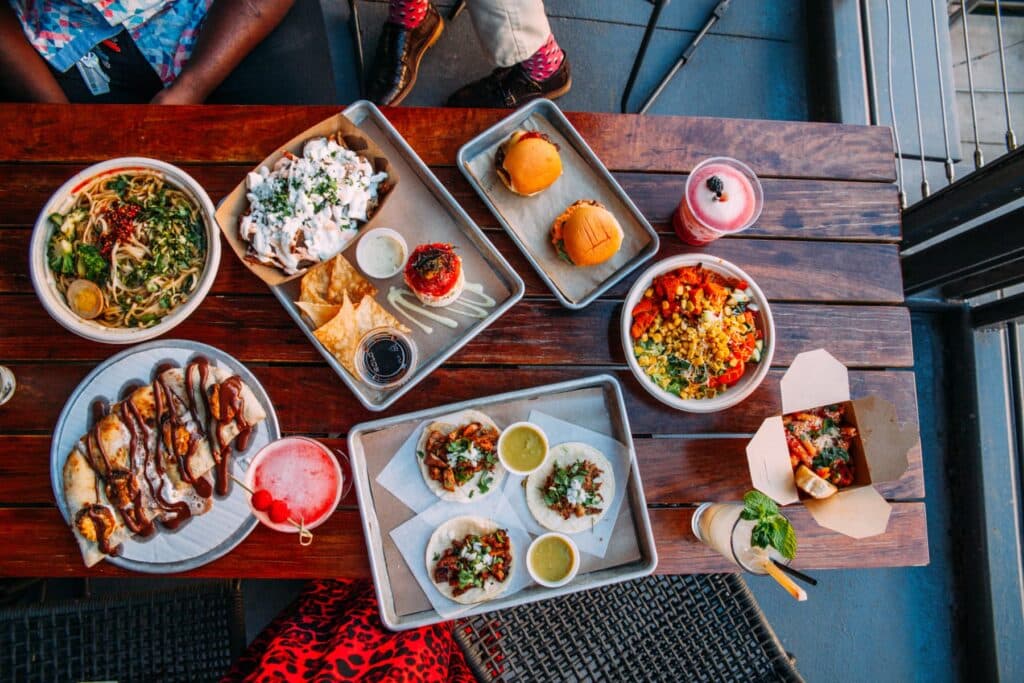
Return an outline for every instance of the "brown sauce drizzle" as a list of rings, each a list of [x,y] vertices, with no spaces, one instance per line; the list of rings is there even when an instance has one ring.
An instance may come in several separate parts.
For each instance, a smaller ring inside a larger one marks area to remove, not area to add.
[[[164,462],[174,462],[182,479],[191,485],[201,498],[227,494],[230,482],[231,442],[222,438],[224,429],[233,422],[240,430],[233,443],[241,451],[247,447],[253,428],[244,419],[243,383],[239,377],[233,376],[206,391],[211,362],[199,355],[184,368],[188,415],[179,415],[180,400],[162,376],[165,372],[178,366],[168,362],[157,366],[152,385],[156,420],[145,420],[130,397],[141,385],[130,383],[123,390],[118,416],[129,432],[129,470],[115,467],[100,443],[98,423],[110,413],[109,402],[97,398],[91,405],[92,426],[83,443],[90,466],[103,477],[108,499],[117,506],[128,529],[142,536],[151,535],[155,529],[152,521],[147,519],[138,478],[140,473],[154,502],[166,514],[161,516],[160,525],[172,531],[193,516],[187,501],[171,501],[163,494],[167,480]],[[107,528],[115,522],[110,511],[103,505],[86,504],[79,512],[79,516],[88,515],[96,527],[101,551],[109,555],[116,554],[119,548],[109,548]],[[215,462],[215,486],[204,476],[192,477],[192,462],[203,438],[208,440]],[[203,417],[211,421],[209,434],[203,423]]]
[[[120,554],[120,545],[111,547],[110,540],[113,533],[115,521],[111,512],[105,505],[87,503],[78,511],[75,524],[80,526],[83,518],[87,518],[92,522],[98,546],[101,552],[110,556],[114,556]]]

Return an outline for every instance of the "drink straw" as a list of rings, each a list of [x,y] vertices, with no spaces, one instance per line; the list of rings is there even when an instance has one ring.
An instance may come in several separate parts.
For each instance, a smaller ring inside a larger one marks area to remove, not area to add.
[[[787,574],[812,586],[816,586],[818,582],[812,577],[772,558],[771,562],[775,564],[779,569]]]
[[[784,573],[771,560],[764,560],[761,565],[764,570],[792,596],[799,601],[807,601],[807,596],[806,592]]]

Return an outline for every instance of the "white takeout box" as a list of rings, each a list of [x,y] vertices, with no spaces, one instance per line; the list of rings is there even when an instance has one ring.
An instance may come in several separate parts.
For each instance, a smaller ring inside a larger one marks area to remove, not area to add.
[[[874,395],[851,402],[847,368],[823,348],[799,354],[781,380],[782,409],[784,414],[840,403],[848,404],[847,419],[858,429],[858,436],[851,445],[851,459],[855,468],[854,483],[828,498],[819,500],[802,493],[796,486],[781,415],[765,419],[746,448],[751,479],[754,487],[781,505],[802,502],[819,525],[854,538],[863,538],[885,533],[892,507],[872,485],[897,480],[908,468],[907,453],[920,439],[914,426],[900,426],[893,404]]]

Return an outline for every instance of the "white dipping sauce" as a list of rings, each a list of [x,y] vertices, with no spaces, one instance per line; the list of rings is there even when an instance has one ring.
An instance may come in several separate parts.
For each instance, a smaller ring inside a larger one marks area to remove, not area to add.
[[[402,236],[393,230],[386,228],[377,228],[364,235],[357,247],[356,257],[359,266],[367,276],[382,279],[391,277],[399,273],[403,269],[407,255],[407,246]]]

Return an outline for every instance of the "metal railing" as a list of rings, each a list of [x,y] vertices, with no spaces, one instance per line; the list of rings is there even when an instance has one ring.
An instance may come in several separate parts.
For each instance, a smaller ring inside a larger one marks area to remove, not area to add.
[[[961,0],[948,3],[944,14],[939,0],[930,0],[930,27],[920,25],[928,10],[917,0],[861,0],[868,103],[872,124],[891,122],[896,150],[896,175],[903,215],[902,257],[907,294],[963,303],[972,307],[971,323],[976,326],[999,324],[1024,316],[1024,298],[1012,288],[1024,282],[1024,149],[1017,146],[1010,83],[1024,84],[1024,73],[1010,74],[1009,50],[1024,50],[1024,38],[1008,44],[1005,35],[1007,0]],[[961,140],[955,139],[957,94],[965,98],[972,131],[961,142],[973,148],[958,170]],[[913,114],[900,116],[895,99],[901,95],[894,86],[894,71],[908,69],[913,101]],[[967,83],[954,83],[953,93],[946,92],[953,65],[943,57],[942,42],[948,33],[950,54],[962,48]],[[928,170],[941,163],[944,177],[939,188],[932,187]],[[997,137],[1002,138],[1000,153],[986,155],[985,140]],[[978,87],[979,66],[988,67],[989,87]],[[937,133],[928,135],[937,119],[941,121],[941,148]],[[880,78],[885,78],[887,98],[878,97]],[[916,187],[907,170],[920,172],[920,187]],[[1012,3],[1016,22],[1023,3]],[[956,32],[961,33],[962,46],[951,43]],[[907,57],[894,64],[895,49]],[[885,67],[877,74],[878,64],[883,53]],[[945,31],[940,22],[946,22],[957,31]],[[908,194],[921,195],[908,203]],[[928,80],[927,92],[920,84]]]

